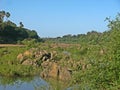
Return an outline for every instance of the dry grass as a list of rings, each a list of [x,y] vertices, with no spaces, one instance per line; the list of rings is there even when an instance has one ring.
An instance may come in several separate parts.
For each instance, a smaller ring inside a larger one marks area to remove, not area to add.
[[[59,47],[63,48],[72,47],[70,46],[80,47],[82,45],[78,44],[69,44],[61,43],[57,43],[55,44],[51,44],[51,47],[55,48]]]
[[[25,45],[12,44],[0,44],[0,47],[24,47]]]

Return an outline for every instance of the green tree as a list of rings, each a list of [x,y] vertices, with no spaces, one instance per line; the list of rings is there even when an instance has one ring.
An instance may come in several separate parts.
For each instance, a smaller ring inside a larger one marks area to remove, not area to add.
[[[2,23],[5,16],[5,11],[0,11],[0,23]]]
[[[111,67],[111,73],[113,73],[114,78],[117,85],[120,85],[120,71],[119,73],[120,69],[120,14],[118,14],[115,19],[116,20],[110,20],[112,19],[108,18],[107,19],[109,23],[108,26],[110,29],[111,36],[110,34],[111,38],[110,36],[111,42],[111,43],[109,47],[112,47],[112,51],[111,49],[112,55],[113,56],[112,59],[113,61]]]
[[[9,12],[1,11],[0,11],[0,43],[16,43],[18,41],[22,41],[22,40],[30,38],[31,39],[37,39],[38,41],[39,37],[40,36],[38,36],[36,31],[34,30],[31,31],[31,30],[24,28],[23,29],[24,26],[22,22],[20,22],[20,26],[18,28],[16,24],[9,20],[5,21],[4,22],[4,17],[6,17],[8,19],[10,17],[10,13]]]
[[[24,26],[22,22],[18,23],[20,24],[20,28],[23,28]]]
[[[6,12],[7,21],[10,16],[10,13],[8,12]]]
[[[34,30],[30,31],[26,31],[28,32],[28,37],[30,38],[34,38],[38,39],[40,37],[36,34],[38,33]]]

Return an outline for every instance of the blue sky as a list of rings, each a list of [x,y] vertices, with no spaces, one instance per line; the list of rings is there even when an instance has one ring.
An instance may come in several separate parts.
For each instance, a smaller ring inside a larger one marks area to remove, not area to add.
[[[81,34],[89,32],[87,31],[95,30],[101,32],[106,31],[107,29],[107,22],[104,22],[105,18],[111,16],[111,17],[115,17],[120,10],[120,0],[0,0],[0,10],[4,10],[10,12],[11,14],[10,20],[11,20],[17,24],[18,26],[20,21],[22,21],[26,29],[27,28],[28,28],[32,30],[36,30],[38,33],[40,37],[53,37],[62,36],[68,34]]]

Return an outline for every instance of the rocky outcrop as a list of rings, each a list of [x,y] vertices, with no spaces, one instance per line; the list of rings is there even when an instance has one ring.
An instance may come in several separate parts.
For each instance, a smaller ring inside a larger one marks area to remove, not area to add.
[[[63,81],[70,80],[71,78],[72,73],[74,73],[74,71],[83,70],[89,69],[91,66],[91,65],[87,63],[84,59],[82,60],[76,61],[72,60],[71,55],[72,54],[66,51],[62,51],[64,52],[58,54],[57,51],[53,51],[49,52],[45,50],[41,50],[37,48],[33,48],[31,49],[24,52],[25,53],[20,53],[17,57],[18,62],[23,65],[27,65],[34,66],[38,68],[42,68],[41,74],[40,72],[41,77],[46,78],[53,78],[63,80]]]
[[[46,61],[47,60],[52,60],[52,57],[54,56],[51,56],[52,54],[44,50],[45,51],[41,51],[36,49],[30,49],[32,50],[28,50],[23,53],[24,54],[20,53],[17,57],[17,59],[20,64],[27,65],[31,65],[40,66],[42,62]]]
[[[36,48],[28,50],[23,53],[20,53],[17,57],[18,62],[23,65],[27,65],[39,67],[40,66],[42,68],[41,77],[46,78],[53,78],[63,80],[63,81],[70,80],[71,76],[71,71],[67,68],[69,67],[63,66],[59,63],[63,63],[59,61],[61,60],[56,61],[56,59],[57,55],[58,55],[56,51],[48,52],[44,50],[34,49]],[[65,54],[64,56],[66,57]]]

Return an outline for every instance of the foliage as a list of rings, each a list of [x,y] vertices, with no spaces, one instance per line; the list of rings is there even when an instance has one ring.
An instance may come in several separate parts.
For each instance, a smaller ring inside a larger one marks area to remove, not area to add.
[[[16,58],[19,53],[22,53],[28,49],[25,47],[1,47],[0,50],[0,58],[1,56],[0,61],[0,75],[5,76],[10,76],[11,77],[18,76],[16,77],[21,76],[31,76],[36,74],[39,73],[39,69],[36,67],[28,66],[30,65],[27,66],[19,64],[19,62]]]
[[[104,32],[102,35],[101,39],[102,41],[100,42],[104,44],[97,44],[95,48],[95,46],[92,47],[99,50],[99,46],[104,50],[104,54],[102,56],[97,52],[93,53],[95,50],[91,52],[91,54],[89,53],[91,48],[89,46],[88,55],[88,59],[87,59],[91,65],[92,66],[88,69],[84,70],[78,70],[77,73],[74,74],[74,80],[72,80],[76,83],[80,83],[80,84],[84,89],[84,85],[89,84],[89,89],[106,90],[119,90],[120,88],[120,56],[120,15],[119,15],[114,19],[116,20],[112,20],[108,19],[109,23],[109,25],[108,25],[110,29],[108,32]],[[107,39],[106,38],[107,35]],[[105,41],[107,40],[107,42]]]
[[[89,32],[86,34],[70,35],[66,35],[62,37],[52,38],[44,38],[45,41],[50,43],[54,43],[61,44],[59,43],[73,44],[73,48],[69,46],[65,48],[65,47],[60,46],[62,47],[57,48],[59,53],[60,52],[65,51],[70,53],[70,59],[74,60],[75,64],[73,65],[73,69],[75,70],[72,75],[73,75],[73,78],[72,83],[76,84],[80,84],[81,88],[81,89],[86,90],[90,89],[91,90],[119,90],[120,88],[120,14],[118,14],[114,20],[112,20],[109,18],[107,18],[109,30],[102,33],[101,33],[94,31]],[[65,56],[61,56],[63,60],[63,58]],[[79,46],[74,46],[75,45],[81,45]],[[84,66],[86,67],[83,67]]]
[[[4,11],[0,12],[0,21],[1,19],[0,26],[0,42],[4,43],[9,42],[14,42],[18,41],[18,43],[21,43],[26,45],[26,47],[22,48],[0,48],[0,74],[3,75],[13,76],[16,75],[24,76],[31,75],[35,74],[39,69],[29,66],[25,66],[21,65],[17,62],[15,58],[18,54],[23,52],[28,49],[35,47],[39,48],[41,50],[45,50],[49,52],[56,51],[54,56],[53,59],[55,59],[57,63],[58,62],[64,66],[68,67],[73,70],[72,75],[72,84],[76,84],[80,86],[80,89],[87,90],[119,90],[120,88],[120,14],[118,14],[114,20],[109,19],[111,18],[106,18],[109,24],[108,23],[109,30],[102,33],[94,31],[89,32],[86,34],[71,35],[69,34],[62,37],[52,38],[44,38],[45,42],[43,43],[38,43],[39,38],[34,30],[31,31],[22,27],[17,27],[13,22],[9,21],[4,22],[3,20],[5,13]],[[9,15],[6,16],[9,17]]]
[[[20,22],[20,26],[19,28],[16,24],[9,20],[4,21],[5,15],[8,19],[10,17],[10,13],[9,12],[1,11],[0,12],[0,43],[17,43],[17,41],[21,41],[25,39],[29,39],[27,38],[32,39],[39,39],[39,36],[38,36],[36,31],[34,30],[30,30],[22,27],[24,26],[22,22]]]

